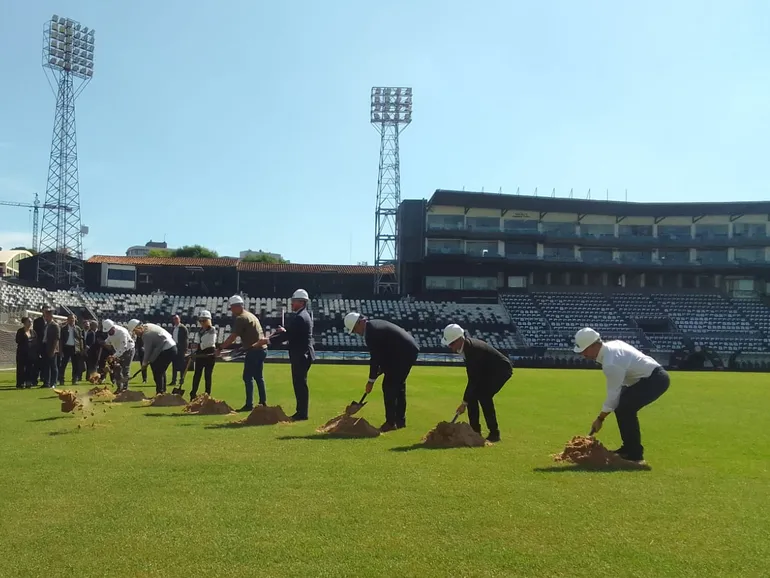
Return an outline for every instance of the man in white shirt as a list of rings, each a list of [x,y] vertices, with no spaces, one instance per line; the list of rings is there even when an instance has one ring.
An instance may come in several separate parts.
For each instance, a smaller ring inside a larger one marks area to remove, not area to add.
[[[135,343],[128,330],[114,323],[113,321],[107,319],[103,321],[103,329],[108,335],[105,343],[113,348],[115,358],[119,360],[120,372],[116,380],[117,391],[126,390],[128,387],[128,382],[130,370],[130,365],[134,356]]]
[[[591,427],[591,435],[600,430],[607,415],[614,411],[623,445],[615,452],[625,459],[633,461],[642,461],[644,449],[641,443],[641,433],[637,414],[640,409],[656,400],[669,388],[670,379],[668,374],[655,359],[644,354],[632,346],[620,340],[603,342],[599,333],[590,328],[583,328],[576,333],[574,351],[602,365],[602,370],[606,377],[607,395],[601,411]]]

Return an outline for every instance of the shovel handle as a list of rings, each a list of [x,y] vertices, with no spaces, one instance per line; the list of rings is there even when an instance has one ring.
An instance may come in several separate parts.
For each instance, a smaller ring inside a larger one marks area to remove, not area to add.
[[[362,405],[368,394],[368,392],[365,392],[358,403],[358,405]]]
[[[460,414],[456,412],[450,423],[455,423],[458,418]]]

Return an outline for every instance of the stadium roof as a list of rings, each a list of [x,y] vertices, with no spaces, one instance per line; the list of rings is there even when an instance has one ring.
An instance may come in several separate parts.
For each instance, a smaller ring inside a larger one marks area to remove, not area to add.
[[[428,201],[428,205],[447,206],[459,206],[467,208],[485,208],[506,211],[528,211],[610,215],[623,216],[652,216],[659,217],[717,215],[761,214],[770,214],[770,201],[741,202],[650,203],[563,198],[555,197],[537,197],[529,195],[519,195],[457,191],[437,189]]]
[[[353,265],[332,265],[281,263],[268,263],[248,261],[242,261],[236,258],[186,258],[95,255],[88,259],[88,263],[103,263],[119,265],[168,266],[201,267],[237,267],[238,271],[250,272],[291,273],[334,274],[351,275],[374,275],[377,270],[375,266]],[[383,273],[392,273],[394,269],[392,265],[383,267]]]

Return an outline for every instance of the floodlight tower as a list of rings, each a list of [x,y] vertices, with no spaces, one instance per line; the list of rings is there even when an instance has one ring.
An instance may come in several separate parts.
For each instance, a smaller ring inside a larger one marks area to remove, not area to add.
[[[71,19],[54,15],[44,26],[43,65],[49,84],[56,95],[56,108],[45,200],[40,236],[40,256],[38,260],[38,280],[56,285],[83,284],[82,246],[75,115],[75,100],[93,77],[94,31]]]
[[[399,135],[412,121],[412,88],[394,87],[374,87],[371,91],[371,105],[370,120],[381,136],[377,198],[375,216],[375,257],[374,264],[376,268],[374,286],[375,294],[388,293],[397,293],[399,289],[396,272],[397,266],[397,212],[400,201],[400,180]],[[382,268],[391,263],[393,267],[393,273],[383,273]]]

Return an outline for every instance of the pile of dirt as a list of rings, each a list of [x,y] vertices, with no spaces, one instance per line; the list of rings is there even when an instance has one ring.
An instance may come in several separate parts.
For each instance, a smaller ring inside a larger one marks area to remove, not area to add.
[[[593,437],[575,436],[567,443],[563,453],[553,455],[555,462],[566,462],[580,465],[589,468],[647,468],[646,464],[638,462],[629,461],[622,458],[613,452],[609,451],[600,441]]]
[[[203,393],[197,397],[191,402],[184,407],[183,411],[187,413],[202,415],[222,415],[232,413],[234,411],[226,402],[217,400],[205,393]]]
[[[65,413],[70,413],[83,408],[83,405],[77,397],[76,391],[63,390],[53,389],[53,392],[56,393],[61,403],[61,411]]]
[[[256,426],[263,425],[272,425],[283,422],[291,422],[291,418],[285,414],[281,406],[261,406],[257,405],[250,413],[247,417],[241,420],[233,422],[242,425],[252,425]]]
[[[434,448],[476,447],[482,447],[486,445],[491,445],[478,433],[473,430],[469,424],[464,422],[452,423],[443,420],[422,439],[424,446]]]
[[[380,436],[380,431],[363,418],[356,418],[345,413],[332,419],[316,430],[317,432],[342,437],[359,437],[364,438]]]
[[[87,393],[88,397],[89,397],[96,401],[111,401],[115,399],[115,395],[108,386],[103,386],[101,387],[94,387],[90,389]]]
[[[147,399],[143,392],[130,390],[123,390],[114,397],[114,402],[132,402],[141,401]]]
[[[181,395],[173,394],[163,393],[155,396],[151,401],[150,406],[162,406],[166,407],[173,406],[185,406],[186,404],[184,399]]]

